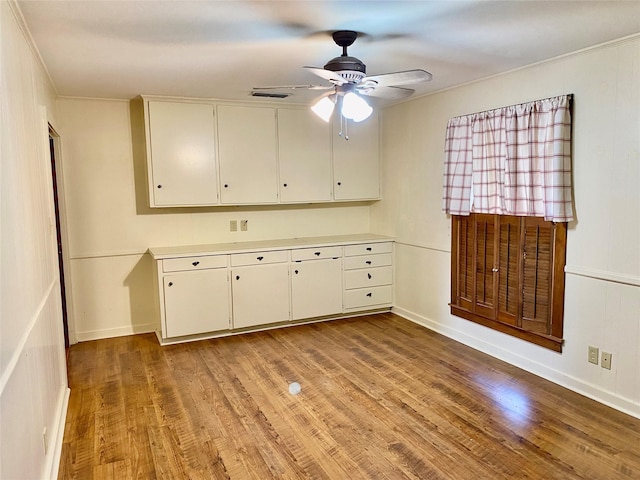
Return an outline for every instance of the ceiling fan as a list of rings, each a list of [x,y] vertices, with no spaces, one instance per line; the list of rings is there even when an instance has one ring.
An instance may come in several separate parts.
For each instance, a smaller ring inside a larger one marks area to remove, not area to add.
[[[419,69],[370,76],[366,76],[366,65],[359,59],[348,55],[347,48],[353,44],[358,36],[358,32],[347,30],[340,30],[332,33],[332,37],[335,43],[342,48],[342,55],[331,59],[323,68],[307,66],[303,67],[318,76],[332,83],[332,86],[312,85],[295,85],[272,87],[257,87],[253,90],[284,89],[296,89],[331,90],[320,97],[311,108],[320,117],[328,123],[337,103],[342,117],[357,122],[364,120],[370,116],[372,109],[361,96],[366,96],[390,99],[400,99],[405,98],[413,94],[415,90],[403,86],[431,80],[432,76],[429,72]]]

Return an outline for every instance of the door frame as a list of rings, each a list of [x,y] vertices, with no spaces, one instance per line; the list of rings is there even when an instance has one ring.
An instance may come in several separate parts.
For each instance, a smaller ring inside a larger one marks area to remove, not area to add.
[[[56,242],[56,249],[58,249],[58,242],[61,248],[61,254],[57,254],[60,271],[60,288],[62,297],[63,323],[65,342],[65,347],[75,344],[77,340],[75,333],[73,311],[71,279],[71,265],[69,249],[66,207],[64,189],[64,180],[62,160],[62,144],[60,136],[52,125],[48,122],[48,142],[51,165],[51,177],[53,193],[57,235]]]

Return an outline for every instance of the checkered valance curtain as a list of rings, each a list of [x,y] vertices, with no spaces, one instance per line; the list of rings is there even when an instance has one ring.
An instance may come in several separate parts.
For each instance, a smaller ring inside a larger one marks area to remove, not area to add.
[[[565,222],[573,219],[571,175],[571,124],[570,107],[571,95],[565,95],[453,118],[448,121],[445,143],[445,163],[443,197],[443,209],[446,213],[456,215],[468,215],[472,212],[524,216],[544,217],[548,221]]]

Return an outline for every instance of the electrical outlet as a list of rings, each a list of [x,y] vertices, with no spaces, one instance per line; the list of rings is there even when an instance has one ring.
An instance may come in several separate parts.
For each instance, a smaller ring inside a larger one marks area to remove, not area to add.
[[[599,350],[597,347],[589,346],[588,349],[588,361],[596,365],[598,364]]]
[[[241,231],[247,231],[248,229],[248,220],[241,220],[240,223]]]
[[[607,352],[602,352],[601,364],[602,368],[606,369],[611,370],[612,354]]]
[[[230,231],[233,232],[237,231],[238,227],[237,224],[237,220],[230,220]]]

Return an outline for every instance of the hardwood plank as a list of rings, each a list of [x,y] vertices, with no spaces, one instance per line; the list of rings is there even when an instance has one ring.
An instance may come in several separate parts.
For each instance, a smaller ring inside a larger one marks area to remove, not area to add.
[[[640,421],[390,314],[374,315],[164,347],[160,347],[153,335],[141,335],[72,345],[69,355],[70,400],[58,478],[215,479],[334,479],[338,478],[413,479],[640,479]],[[289,394],[288,385],[295,380],[303,388],[297,396]]]

